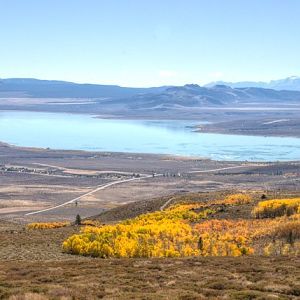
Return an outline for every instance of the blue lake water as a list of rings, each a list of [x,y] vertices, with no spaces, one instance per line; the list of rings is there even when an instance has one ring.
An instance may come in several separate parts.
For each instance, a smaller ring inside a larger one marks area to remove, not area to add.
[[[139,120],[115,120],[99,119],[92,116],[60,113],[49,113],[2,111],[0,115],[0,141],[20,146],[40,147],[58,149],[70,149],[100,151],[171,154],[175,155],[198,156],[221,160],[279,161],[300,159],[300,139],[296,138],[243,136],[233,135],[199,133],[193,132],[192,126],[202,122],[196,121],[168,121],[161,120],[157,121]]]

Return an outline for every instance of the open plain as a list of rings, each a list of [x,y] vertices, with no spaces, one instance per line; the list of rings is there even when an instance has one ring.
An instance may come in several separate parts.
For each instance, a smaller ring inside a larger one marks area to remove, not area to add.
[[[73,220],[78,213],[85,218],[107,209],[133,202],[193,192],[200,192],[224,190],[235,190],[237,186],[242,191],[250,190],[269,191],[291,190],[296,191],[300,190],[299,168],[300,162],[257,163],[253,162],[227,162],[215,161],[193,157],[183,157],[160,155],[71,151],[14,147],[6,144],[0,144],[0,200],[0,218],[22,222],[49,220]],[[43,211],[35,214],[29,214],[37,211]]]

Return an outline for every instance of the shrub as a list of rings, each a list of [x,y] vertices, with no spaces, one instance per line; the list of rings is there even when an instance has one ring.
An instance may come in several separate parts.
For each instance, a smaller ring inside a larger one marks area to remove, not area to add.
[[[190,256],[199,255],[198,244],[198,236],[187,222],[195,222],[207,217],[207,215],[212,213],[212,210],[206,209],[197,213],[194,209],[200,206],[197,204],[185,204],[183,205],[176,205],[171,207],[164,211],[160,211],[141,215],[133,219],[130,219],[115,225],[108,225],[100,227],[93,227],[89,226],[82,228],[81,233],[69,237],[63,244],[63,250],[68,253],[93,256],[96,257],[169,257]]]
[[[99,221],[95,220],[82,220],[81,223],[81,225],[88,226],[100,227],[101,225],[101,223]]]
[[[100,228],[94,227],[85,227],[80,234],[73,235],[63,243],[63,250],[69,253],[99,257],[167,257],[190,256],[198,254],[197,249],[197,239],[193,234],[191,226],[181,221],[160,220],[151,222],[147,221],[144,223],[141,220],[127,224],[107,225]]]
[[[71,224],[69,223],[71,222],[38,222],[34,223],[31,223],[27,224],[27,229],[53,229],[58,228],[65,227]]]
[[[73,254],[87,255],[97,257],[176,257],[202,255],[205,256],[211,255],[218,256],[235,256],[249,254],[253,252],[249,246],[248,239],[243,236],[237,234],[229,233],[224,234],[219,232],[217,234],[205,227],[208,221],[193,228],[188,222],[193,223],[205,219],[213,210],[205,209],[198,213],[194,210],[204,205],[194,204],[182,204],[173,206],[166,210],[142,215],[115,225],[108,225],[100,227],[93,227],[89,226],[82,228],[81,233],[69,237],[63,244],[63,251]],[[237,224],[234,223],[226,226],[234,226],[236,229]],[[204,230],[199,230],[201,225]]]
[[[284,224],[281,224],[277,226],[274,230],[273,234],[275,238],[278,238],[286,240],[287,243],[292,244],[294,243],[296,239],[300,239],[300,222],[299,220],[297,221],[290,221]]]
[[[252,199],[250,195],[243,193],[238,193],[236,194],[232,194],[225,197],[224,199],[212,201],[210,204],[227,205],[238,205],[247,204],[252,202]]]
[[[247,204],[251,202],[252,200],[252,199],[249,195],[241,193],[237,193],[239,194],[234,194],[227,196],[224,200],[224,204],[231,204],[236,205]]]
[[[215,212],[208,203],[199,203],[195,204],[176,204],[165,210],[141,215],[135,218],[126,220],[115,225],[93,226],[87,220],[85,227],[81,228],[81,232],[66,239],[63,244],[63,251],[69,253],[103,258],[112,257],[173,257],[196,256],[232,256],[249,255],[255,253],[262,254],[263,249],[266,255],[286,255],[300,253],[300,242],[295,241],[300,237],[300,214],[267,219],[223,220],[210,219],[206,218]],[[236,205],[252,201],[249,197],[237,196],[227,198],[226,202]],[[254,245],[259,238],[264,245],[273,238],[273,242],[263,248],[259,242],[259,248]],[[294,209],[295,199],[285,199],[278,203],[288,203]],[[258,205],[255,210],[268,208],[270,201],[264,201],[262,205]]]
[[[78,213],[76,216],[75,223],[75,225],[81,225],[81,217]]]
[[[273,218],[286,215],[287,216],[300,212],[300,198],[295,198],[293,199],[278,199],[259,202],[257,206],[254,208],[253,213],[254,214],[256,218]]]
[[[268,246],[264,247],[264,254],[268,256],[281,255],[287,255],[291,256],[292,255],[299,256],[300,254],[300,242],[296,242],[292,244],[284,242],[285,241],[276,240],[266,245]]]

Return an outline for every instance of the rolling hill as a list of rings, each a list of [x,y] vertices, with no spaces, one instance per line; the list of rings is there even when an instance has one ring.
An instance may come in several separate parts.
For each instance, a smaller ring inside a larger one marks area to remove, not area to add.
[[[279,91],[270,89],[256,88],[252,87],[246,88],[234,88],[224,85],[217,85],[210,88],[204,87],[194,84],[187,84],[187,85],[176,87],[171,87],[159,93],[151,93],[134,95],[130,97],[114,100],[113,103],[123,104],[133,109],[140,108],[171,108],[175,106],[190,107],[220,106],[233,105],[258,104],[277,103],[283,104],[294,103],[300,103],[300,91]]]
[[[234,88],[227,85],[218,84],[211,87],[205,87],[194,84],[187,84],[183,86],[167,86],[148,88],[138,88],[122,87],[115,85],[81,84],[61,81],[52,81],[32,79],[1,79],[0,84],[0,109],[9,110],[22,110],[41,111],[62,112],[93,113],[101,115],[112,115],[122,117],[138,117],[189,118],[203,108],[230,108],[234,107],[245,108],[264,108],[271,105],[279,107],[284,106],[293,107],[300,104],[300,91],[277,90],[258,87],[242,87]]]

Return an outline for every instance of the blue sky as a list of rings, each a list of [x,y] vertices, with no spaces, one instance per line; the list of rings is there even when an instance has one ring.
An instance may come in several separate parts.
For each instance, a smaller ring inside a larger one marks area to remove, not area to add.
[[[300,74],[300,0],[150,0],[0,0],[0,78],[17,77],[29,77],[109,84],[117,84],[125,86],[155,86],[167,84],[204,83],[217,80],[235,81],[246,80],[271,80]]]

